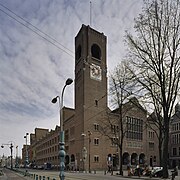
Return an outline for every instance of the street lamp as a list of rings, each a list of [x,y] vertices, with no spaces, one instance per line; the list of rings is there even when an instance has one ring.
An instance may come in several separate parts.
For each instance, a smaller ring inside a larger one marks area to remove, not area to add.
[[[16,146],[16,168],[19,167],[18,162],[18,146]]]
[[[64,160],[65,162],[65,151],[64,144],[65,146],[64,137],[63,122],[63,110],[62,112],[63,104],[63,99],[64,91],[67,85],[68,85],[72,84],[73,80],[69,78],[66,81],[66,82],[62,90],[61,98],[61,100],[59,96],[57,96],[54,98],[53,98],[51,102],[54,103],[56,103],[58,98],[59,102],[59,106],[60,110],[59,108],[60,118],[60,143],[59,141],[60,149],[59,153],[60,159],[60,172],[59,176],[61,180],[64,180],[65,178],[64,171],[65,165]]]
[[[25,147],[26,151],[25,162],[25,169],[27,167],[28,161],[28,156],[27,143],[27,137],[29,134],[30,133],[25,133],[27,134],[23,137],[26,139],[26,149]]]
[[[1,148],[4,148],[4,145],[10,146],[9,147],[11,151],[11,157],[10,155],[11,161],[11,169],[13,169],[12,155],[13,153],[13,147],[12,143],[8,144],[3,144],[2,143]]]

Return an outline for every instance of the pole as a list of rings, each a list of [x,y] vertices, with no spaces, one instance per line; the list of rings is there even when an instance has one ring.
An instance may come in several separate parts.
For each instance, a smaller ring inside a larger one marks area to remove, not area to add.
[[[91,138],[90,137],[91,133],[92,132],[88,131],[89,139],[89,173],[91,173],[90,162],[90,157],[91,159],[90,154],[90,148]]]
[[[61,98],[61,100],[59,96],[57,96],[54,98],[53,98],[51,102],[54,103],[58,102],[57,101],[57,97],[59,100],[59,106],[60,122],[60,130],[59,139],[59,143],[60,151],[59,149],[60,165],[60,171],[59,176],[61,180],[64,180],[65,178],[64,172],[65,166],[65,158],[66,152],[65,154],[65,149],[64,144],[65,146],[64,138],[63,121],[63,99],[64,91],[67,85],[69,85],[74,81],[70,78],[69,77],[66,81],[66,82],[62,90]]]
[[[66,156],[65,149],[64,144],[65,146],[64,137],[63,122],[63,99],[64,91],[67,85],[65,83],[65,87],[64,85],[61,96],[60,111],[60,143],[59,141],[60,149],[59,153],[60,159],[60,175],[59,173],[60,180],[64,180],[65,178],[64,172],[65,166],[65,162],[64,164],[65,158],[65,154]]]
[[[25,168],[27,168],[28,160],[28,154],[27,143],[27,137],[28,133],[26,133],[26,135],[24,137],[26,140],[25,155]]]
[[[10,146],[11,154],[11,169],[13,169],[12,154],[13,154],[13,146],[11,142]]]
[[[8,160],[10,157],[10,162],[11,166],[10,164],[12,170],[13,168],[13,146],[12,142],[9,144],[10,143],[6,144],[2,144],[1,147],[4,148],[4,145],[8,145],[10,149],[10,153],[11,151],[10,156],[8,156]],[[8,163],[8,165],[9,165],[9,164]]]
[[[28,133],[26,133],[26,161],[25,159],[26,163],[25,161],[25,166],[27,169],[28,160],[28,156],[27,143],[27,137]]]
[[[18,167],[18,146],[16,146],[16,167]]]

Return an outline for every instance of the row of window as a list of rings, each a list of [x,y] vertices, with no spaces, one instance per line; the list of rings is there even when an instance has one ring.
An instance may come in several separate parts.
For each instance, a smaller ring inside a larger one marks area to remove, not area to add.
[[[172,126],[172,131],[180,131],[180,123],[174,123]]]
[[[143,138],[143,120],[140,119],[127,116],[126,119],[126,130],[127,128],[126,138],[134,140],[142,140]]]
[[[138,125],[136,124],[132,124],[128,123],[127,126],[127,130],[135,131],[140,132],[144,131],[143,130],[143,126]]]
[[[136,118],[127,116],[126,118],[126,122],[127,124],[131,124],[143,126],[143,120]]]
[[[116,133],[119,132],[119,126],[115,125],[111,125],[111,131],[112,133]]]
[[[55,161],[61,158],[58,157],[60,156],[54,156],[50,157],[44,158],[39,159],[38,158],[36,163],[39,164],[44,164],[44,162],[50,162]]]
[[[51,147],[50,147],[46,149],[42,149],[38,151],[37,150],[37,155],[40,156],[45,155],[51,153],[57,152],[58,150],[58,145],[55,146]],[[39,147],[41,147],[40,145]]]
[[[180,144],[180,133],[178,134],[173,134],[172,137],[172,144]]]
[[[139,132],[127,131],[126,136],[126,138],[134,140],[142,140],[143,138],[143,133],[141,132]]]
[[[51,162],[59,160],[59,156],[53,156],[51,157],[45,158],[37,159],[37,162],[35,163],[40,164],[44,164],[44,162]],[[94,155],[94,162],[99,162],[99,156],[98,155]]]
[[[97,59],[100,60],[101,60],[101,51],[100,47],[96,44],[93,44],[91,47],[91,51],[92,57]],[[76,55],[75,59],[76,57],[76,60],[79,60],[81,58],[82,54],[82,50],[81,45],[79,45],[76,51],[75,57]]]
[[[149,150],[152,150],[150,151],[154,150],[154,142],[149,142]]]
[[[127,142],[127,147],[134,148],[136,148],[141,149],[142,147],[142,143],[134,142]]]
[[[54,138],[49,140],[49,141],[44,142],[41,146],[37,147],[37,151],[38,149],[41,150],[43,148],[45,148],[58,143],[58,137],[54,137]]]
[[[150,139],[154,139],[155,135],[155,132],[154,131],[150,131],[148,132],[149,136]]]
[[[172,151],[173,156],[180,156],[180,147],[176,148],[175,146],[172,150],[173,152]],[[178,151],[179,151],[179,152],[178,153]]]

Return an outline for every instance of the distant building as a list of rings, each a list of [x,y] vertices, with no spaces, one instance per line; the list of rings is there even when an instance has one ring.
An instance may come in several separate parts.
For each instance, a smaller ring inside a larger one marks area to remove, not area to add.
[[[178,166],[180,169],[180,104],[177,104],[175,107],[175,113],[172,117],[170,126],[170,130],[169,145],[169,162],[170,166],[174,168],[176,166]]]
[[[118,168],[119,151],[117,147],[113,142],[114,135],[110,137],[105,136],[100,132],[100,128],[104,128],[109,117],[114,121],[109,128],[110,136],[116,129],[117,131],[119,127],[115,120],[117,117],[117,109],[112,111],[107,107],[107,66],[106,53],[107,55],[106,44],[107,38],[104,34],[97,31],[88,26],[83,25],[75,38],[75,109],[63,107],[63,114],[65,137],[65,148],[66,154],[65,161],[66,169],[78,170],[82,169],[89,170],[99,170],[106,169],[109,162],[114,168]],[[156,146],[157,138],[146,125],[147,123],[147,113],[141,106],[136,98],[133,98],[123,106],[124,113],[123,120],[127,132],[124,140],[123,153],[123,165],[131,164],[134,165],[138,164],[142,165],[147,164],[158,165],[158,152]],[[29,148],[31,162],[36,166],[42,166],[46,163],[51,163],[53,167],[58,168],[59,166],[59,134],[60,128],[58,126],[52,131],[45,130],[39,135],[37,135],[39,131],[35,129],[35,134],[31,134],[31,144]]]

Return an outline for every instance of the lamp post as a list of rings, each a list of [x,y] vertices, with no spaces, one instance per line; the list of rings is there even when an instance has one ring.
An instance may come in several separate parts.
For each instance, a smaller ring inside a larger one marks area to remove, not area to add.
[[[27,134],[23,137],[26,139],[26,148],[24,149],[26,149],[25,162],[25,168],[27,168],[28,160],[28,156],[27,143],[27,137],[29,134],[30,133],[25,133]]]
[[[18,146],[16,146],[16,167],[19,167],[18,162]]]
[[[11,169],[13,169],[12,155],[13,153],[13,147],[12,143],[8,144],[2,144],[1,147],[2,148],[4,148],[4,145],[5,145],[9,146],[11,153],[11,157],[10,155],[11,161]]]
[[[63,110],[62,112],[63,104],[63,97],[66,86],[72,84],[73,80],[69,78],[66,81],[66,82],[62,90],[61,98],[61,100],[59,96],[57,96],[54,98],[53,98],[51,102],[54,103],[56,103],[58,98],[59,102],[59,106],[60,110],[59,109],[60,117],[60,142],[59,140],[60,149],[59,153],[60,159],[60,172],[59,176],[61,180],[64,180],[65,178],[64,171],[65,165],[64,160],[65,162],[65,151],[64,144],[65,146],[64,137],[63,122]]]

